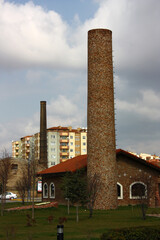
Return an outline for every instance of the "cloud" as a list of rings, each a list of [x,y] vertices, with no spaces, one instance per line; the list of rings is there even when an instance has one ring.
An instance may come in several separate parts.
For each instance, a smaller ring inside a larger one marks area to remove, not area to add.
[[[53,11],[45,11],[42,7],[34,5],[32,2],[27,2],[29,3],[19,5],[12,3],[1,1],[0,4],[0,29],[1,33],[0,38],[1,45],[0,46],[0,67],[13,68],[32,67],[37,66],[57,68],[61,67],[66,68],[70,67],[75,68],[81,68],[84,62],[77,57],[76,48],[70,46],[69,42],[72,37],[70,34],[70,27],[64,22],[59,14]]]
[[[86,115],[84,113],[83,109],[79,108],[77,104],[72,101],[75,101],[76,99],[75,97],[74,100],[72,100],[65,97],[66,96],[59,95],[58,98],[53,100],[49,103],[47,107],[48,117],[48,124],[50,127],[59,125],[64,126],[81,127],[85,127],[87,126],[82,126],[85,122]]]
[[[72,102],[80,99],[79,98],[76,94],[76,98],[72,100],[64,96],[60,95],[57,98],[53,99],[48,103],[47,104],[47,112],[48,128],[50,127],[62,125],[60,126],[71,126],[76,128],[79,127],[86,127],[86,121],[85,123],[86,116],[84,113],[83,109],[79,108],[77,104],[77,102]],[[13,126],[13,122],[11,121],[6,122],[2,124],[0,124],[0,132],[1,136],[0,143],[1,149],[5,148],[10,152],[11,145],[11,141],[13,140],[15,141],[27,135],[32,135],[38,132],[39,132],[40,127],[40,112],[36,112],[31,116],[27,118],[25,118],[17,119],[14,123],[14,128]]]
[[[1,44],[0,49],[0,66],[8,68],[34,67],[63,68],[71,68],[82,69],[86,68],[87,58],[87,30],[94,28],[108,28],[112,30],[113,34],[113,49],[115,54],[114,59],[117,71],[138,71],[142,72],[147,71],[159,71],[160,57],[160,51],[158,47],[160,40],[160,30],[156,24],[160,19],[159,12],[160,6],[160,2],[156,0],[142,0],[137,5],[137,1],[117,0],[107,0],[103,1],[99,1],[99,7],[93,18],[88,19],[82,24],[78,19],[78,15],[75,15],[75,20],[76,27],[72,28],[64,21],[60,15],[54,11],[46,11],[40,6],[35,5],[31,2],[24,4],[16,4],[3,1],[0,2],[0,32],[1,30],[0,40]]]
[[[116,105],[119,111],[123,112],[124,111],[132,113],[132,114],[141,115],[145,120],[156,121],[160,122],[160,104],[159,106],[160,98],[160,93],[158,94],[151,90],[143,90],[145,91],[140,91],[141,97],[142,98],[136,98],[135,97],[134,102],[124,101],[117,99]]]
[[[4,149],[5,148],[10,154],[11,152],[11,145],[12,140],[14,141],[18,140],[22,137],[27,135],[31,135],[39,131],[39,113],[35,113],[33,116],[26,118],[17,119],[14,123],[14,125],[12,121],[8,121],[2,124],[0,124],[0,132],[1,136],[0,141],[0,151]]]
[[[160,150],[158,146],[160,137],[157,130],[160,118],[158,103],[160,99],[160,83],[159,79],[160,73],[160,50],[159,46],[160,38],[160,29],[158,24],[160,20],[159,10],[160,8],[160,1],[156,0],[143,0],[139,1],[129,0],[95,0],[99,5],[95,14],[92,18],[86,19],[84,23],[78,20],[81,19],[80,13],[75,14],[74,22],[71,26],[64,20],[62,16],[54,11],[49,11],[31,2],[23,4],[10,3],[6,1],[0,0],[0,70],[7,73],[6,76],[2,73],[3,84],[0,93],[3,101],[6,95],[6,100],[13,101],[6,106],[14,106],[8,118],[10,122],[1,123],[0,128],[2,138],[1,145],[8,144],[10,139],[16,139],[26,135],[35,133],[39,128],[39,113],[31,113],[29,118],[24,116],[28,116],[34,101],[38,101],[42,98],[47,99],[48,105],[48,127],[60,125],[72,125],[73,127],[86,126],[86,120],[87,92],[86,88],[87,50],[87,31],[93,28],[107,28],[112,30],[113,44],[113,55],[115,71],[116,100],[117,110],[117,122],[120,146],[126,147],[131,146],[136,150],[141,148],[145,150],[157,147],[157,152]],[[27,113],[21,108],[14,107],[21,103],[28,106]],[[14,114],[14,119],[10,116]],[[5,108],[1,105],[2,110]]]
[[[159,12],[160,6],[160,2],[156,0],[142,0],[139,2],[131,0],[132,1],[122,0],[101,0],[103,1],[98,1],[100,5],[95,15],[92,19],[88,19],[81,28],[79,36],[83,36],[82,32],[87,32],[88,29],[97,28],[107,28],[112,30],[113,44],[114,63],[115,63],[116,72],[124,72],[132,71],[135,73],[136,71],[141,72],[152,72],[159,71],[160,59],[160,50],[159,46],[160,38],[160,29],[157,24],[160,20]],[[78,35],[79,28],[77,32]]]

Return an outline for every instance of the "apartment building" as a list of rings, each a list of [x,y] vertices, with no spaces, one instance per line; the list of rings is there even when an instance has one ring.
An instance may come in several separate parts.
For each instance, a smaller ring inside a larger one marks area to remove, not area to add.
[[[21,141],[12,141],[12,157],[14,158],[18,158],[22,156],[20,156],[21,154]]]
[[[63,127],[59,126],[57,127],[53,127],[48,129],[47,132],[47,139],[48,159],[48,167],[55,165],[61,162],[63,162],[70,158],[72,158],[79,155],[82,155],[87,153],[87,131],[88,130],[79,128],[75,129],[72,129],[72,127]]]
[[[62,162],[66,161],[67,159],[75,157],[75,156],[87,154],[87,129],[83,128],[72,129],[72,127],[65,127],[58,126],[58,127],[47,128],[47,147],[48,163],[48,167],[50,167],[59,163]],[[26,159],[32,159],[33,157],[37,160],[39,159],[40,155],[40,133],[36,133],[35,135],[23,137],[19,140],[21,141],[16,141],[12,142],[12,157]]]

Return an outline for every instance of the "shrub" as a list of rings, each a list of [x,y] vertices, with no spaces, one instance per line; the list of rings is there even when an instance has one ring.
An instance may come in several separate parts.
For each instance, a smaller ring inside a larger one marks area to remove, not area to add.
[[[106,233],[102,234],[101,238],[99,239],[104,240],[160,240],[160,229],[156,228],[146,227],[147,228],[144,227],[140,228],[129,228],[114,230],[110,230]]]

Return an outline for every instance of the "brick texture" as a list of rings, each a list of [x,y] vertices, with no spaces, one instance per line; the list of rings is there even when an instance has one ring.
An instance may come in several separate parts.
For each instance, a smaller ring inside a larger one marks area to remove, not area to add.
[[[123,198],[118,200],[118,205],[122,206],[125,205],[133,205],[140,204],[142,200],[136,199],[131,199],[130,196],[130,185],[134,183],[135,182],[142,182],[147,185],[147,202],[150,207],[155,207],[156,205],[156,191],[158,190],[159,172],[139,163],[135,161],[129,161],[129,158],[123,156],[119,156],[117,159],[117,171],[118,175],[117,182],[121,184],[123,187]]]
[[[114,103],[113,76],[112,51],[112,31],[105,29],[96,29],[88,31],[88,144],[87,142],[88,147],[87,151],[88,155],[88,168],[87,173],[89,178],[96,173],[100,178],[101,187],[98,193],[96,202],[95,207],[97,209],[111,209],[117,207],[117,183],[116,162],[115,139]]]

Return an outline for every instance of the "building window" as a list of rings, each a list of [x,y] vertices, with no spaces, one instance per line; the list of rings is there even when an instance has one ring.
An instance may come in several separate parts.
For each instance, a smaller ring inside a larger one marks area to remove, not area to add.
[[[80,154],[80,151],[77,151],[74,153],[79,154]]]
[[[73,139],[73,136],[70,136],[70,139]]]
[[[51,138],[54,139],[55,139],[55,135],[51,135]]]
[[[85,146],[86,144],[84,141],[83,145]]]
[[[43,198],[48,198],[48,185],[49,184],[45,183],[43,185]]]
[[[51,183],[50,186],[50,198],[55,198],[55,187],[54,183]]]
[[[147,186],[142,182],[135,182],[131,184],[130,187],[130,199],[139,199],[146,198],[147,196]]]
[[[83,136],[83,139],[86,139],[86,136]]]
[[[119,183],[117,183],[117,189],[118,199],[123,199],[123,186]]]
[[[86,149],[82,149],[83,152],[86,153]]]
[[[55,162],[51,162],[51,165],[55,165]]]
[[[68,146],[68,144],[66,143],[61,143],[60,146]]]
[[[55,148],[51,148],[51,152],[55,152]]]
[[[70,152],[73,152],[73,149],[70,149]]]
[[[52,154],[51,157],[52,158],[56,158],[56,155]]]
[[[70,145],[73,145],[73,142],[70,142]]]

